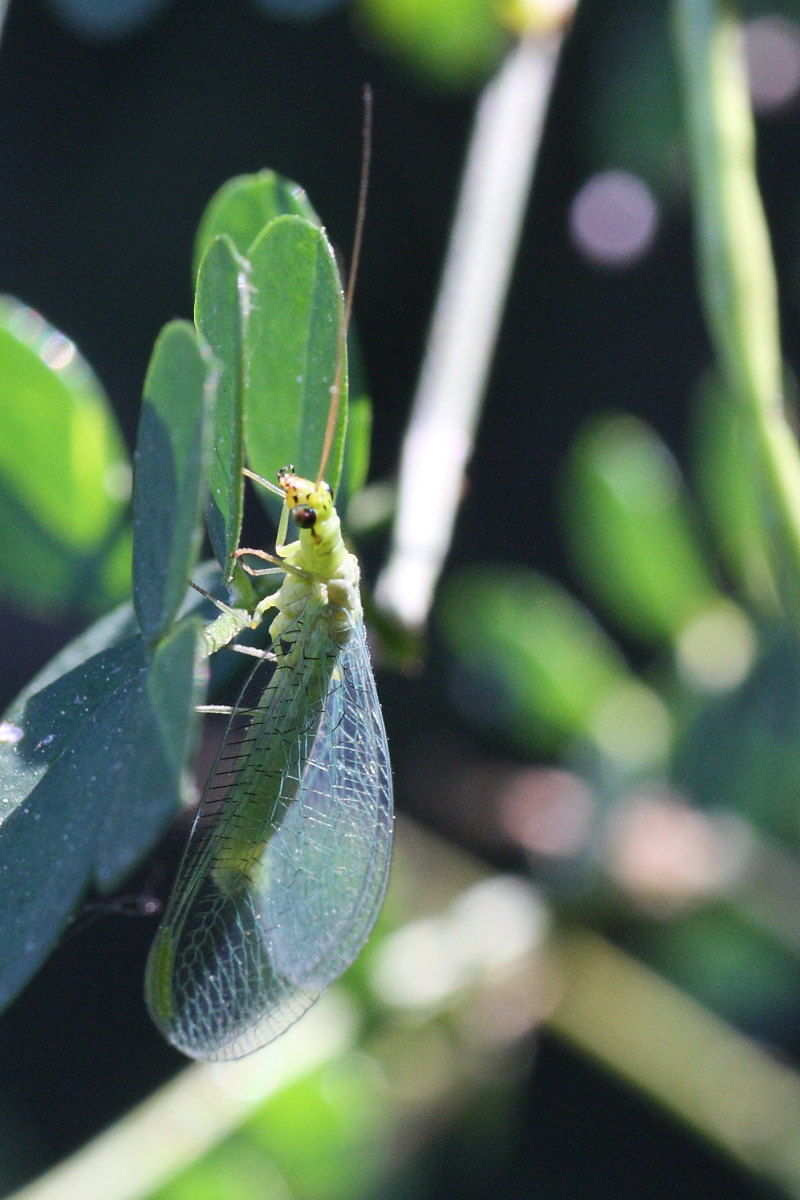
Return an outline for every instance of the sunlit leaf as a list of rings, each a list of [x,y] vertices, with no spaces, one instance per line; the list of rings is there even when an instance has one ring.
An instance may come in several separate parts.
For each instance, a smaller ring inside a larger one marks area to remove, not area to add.
[[[131,473],[124,445],[103,391],[72,342],[32,310],[9,298],[0,300],[0,518],[0,589],[7,600],[26,610],[51,615],[70,610],[100,612],[125,594],[130,576],[120,545],[125,533]]]
[[[248,458],[253,470],[274,481],[280,468],[292,463],[301,475],[314,478],[319,467],[337,361],[343,305],[341,286],[332,250],[323,230],[298,217],[286,216],[271,221],[250,251],[253,300],[246,328],[247,384],[245,427]],[[342,401],[333,445],[324,476],[336,493],[341,471],[346,416],[347,370],[342,371]]]
[[[204,256],[215,236],[227,235],[240,255],[246,256],[251,246],[267,224],[279,215],[297,215],[319,226],[320,221],[310,204],[304,190],[297,184],[269,169],[253,174],[234,177],[221,186],[207,206],[200,223],[195,243],[194,266],[196,274]]]

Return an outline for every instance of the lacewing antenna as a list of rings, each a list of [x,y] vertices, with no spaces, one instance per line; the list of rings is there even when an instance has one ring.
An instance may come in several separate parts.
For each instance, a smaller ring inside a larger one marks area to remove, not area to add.
[[[338,336],[336,369],[330,392],[331,398],[316,486],[319,486],[326,468],[332,445],[340,406],[342,378],[347,334],[352,313],[354,294],[363,237],[372,147],[372,128],[373,96],[371,87],[365,84],[363,91],[362,153],[356,219],[350,267],[346,286],[342,319]]]

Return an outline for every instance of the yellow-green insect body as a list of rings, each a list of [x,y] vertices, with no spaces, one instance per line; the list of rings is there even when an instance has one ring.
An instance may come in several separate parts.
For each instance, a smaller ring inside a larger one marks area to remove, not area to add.
[[[356,557],[348,551],[342,538],[340,522],[329,486],[323,483],[317,485],[296,475],[288,468],[279,473],[279,482],[285,493],[287,511],[293,515],[299,528],[298,541],[277,550],[281,558],[290,569],[274,601],[278,614],[269,628],[273,643],[278,643],[286,630],[299,620],[312,619],[315,610],[328,604],[332,606],[331,619],[342,640],[346,640],[352,624],[361,620],[362,613],[359,589],[360,571]]]
[[[392,787],[385,733],[366,646],[359,591],[359,566],[344,544],[330,489],[284,470],[278,479],[300,534],[290,546],[281,545],[282,520],[276,552],[287,573],[279,591],[264,604],[279,610],[270,627],[275,659],[258,663],[243,691],[203,795],[187,849],[148,962],[147,995],[150,1012],[168,1040],[191,1056],[207,1059],[235,1058],[273,1040],[301,1015],[358,954],[378,915],[388,877],[392,829]]]

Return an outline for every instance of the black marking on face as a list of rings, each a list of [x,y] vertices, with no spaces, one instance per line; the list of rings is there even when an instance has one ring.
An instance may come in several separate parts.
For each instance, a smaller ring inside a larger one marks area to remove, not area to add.
[[[307,506],[298,506],[293,509],[293,516],[296,523],[301,529],[311,529],[317,521],[317,513],[314,508]]]

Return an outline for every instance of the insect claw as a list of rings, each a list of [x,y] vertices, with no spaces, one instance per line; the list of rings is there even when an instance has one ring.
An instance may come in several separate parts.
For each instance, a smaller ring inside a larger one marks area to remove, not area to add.
[[[235,643],[228,648],[237,652],[264,660],[273,662],[277,661],[276,655],[271,651],[266,651],[259,648],[237,643]]]

